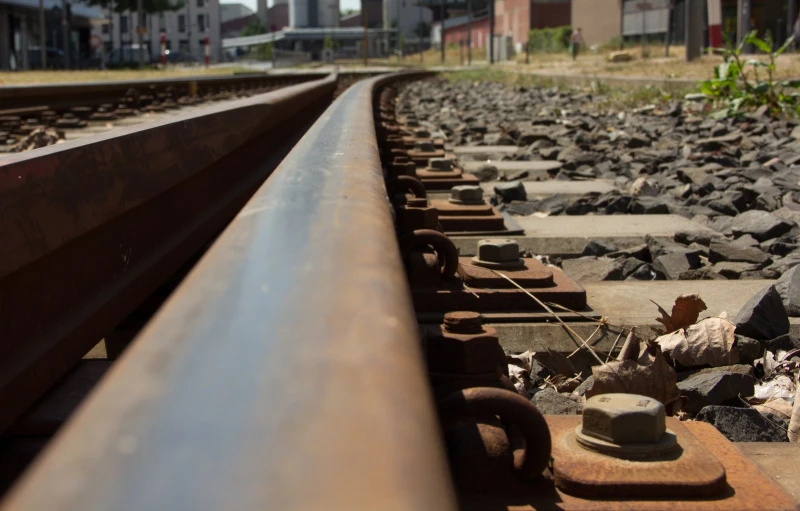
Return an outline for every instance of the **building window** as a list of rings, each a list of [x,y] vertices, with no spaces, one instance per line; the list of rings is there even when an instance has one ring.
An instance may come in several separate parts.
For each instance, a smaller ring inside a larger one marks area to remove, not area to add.
[[[109,26],[108,24],[104,24],[103,26],[102,24],[102,34],[107,35],[109,32]]]
[[[190,48],[189,47],[189,41],[187,40],[180,40],[179,43],[179,51],[182,53],[189,53]]]
[[[186,31],[186,19],[185,15],[181,14],[179,15],[178,16],[178,29],[179,33],[185,33]]]
[[[204,7],[205,5],[205,0],[197,0],[197,7],[200,8]]]
[[[198,14],[197,17],[197,21],[198,29],[200,32],[204,32],[206,27],[204,22],[205,18],[203,14]]]
[[[125,15],[121,15],[120,18],[120,34],[124,34],[128,33],[128,17]]]

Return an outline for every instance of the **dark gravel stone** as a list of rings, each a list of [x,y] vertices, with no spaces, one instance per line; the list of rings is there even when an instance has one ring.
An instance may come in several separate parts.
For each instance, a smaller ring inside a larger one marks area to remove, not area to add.
[[[588,256],[575,259],[567,259],[562,262],[562,268],[569,276],[578,281],[594,281],[621,280],[623,273],[623,268],[624,264],[621,260],[602,257],[598,258],[593,256]]]
[[[790,325],[788,317],[780,296],[773,285],[769,285],[760,291],[743,306],[732,322],[736,325],[736,333],[756,339],[761,340],[773,339],[782,335],[788,334]]]
[[[625,280],[638,280],[647,281],[660,280],[664,280],[664,275],[661,273],[655,270],[651,264],[644,263],[636,269],[633,273],[628,276]]]
[[[582,255],[587,256],[602,256],[618,250],[617,246],[610,242],[592,240],[587,243],[583,250]]]
[[[685,245],[689,245],[695,243],[706,246],[709,246],[712,242],[712,240],[718,240],[718,235],[711,233],[696,231],[681,231],[675,233],[673,237],[675,242]]]
[[[697,413],[706,406],[722,404],[731,399],[736,399],[738,395],[747,396],[753,395],[755,379],[752,375],[753,368],[749,366],[729,366],[709,369],[698,372],[678,383],[678,387],[681,391],[681,395],[688,398],[688,401],[682,409],[690,413]],[[746,371],[741,370],[746,367]],[[748,372],[752,374],[742,374]]]
[[[698,268],[700,265],[699,254],[696,252],[686,250],[682,252],[673,252],[659,256],[653,262],[653,268],[664,275],[669,280],[676,280],[680,279],[681,274],[690,270]]]
[[[646,245],[640,245],[612,252],[606,255],[611,258],[632,257],[645,262],[651,262],[650,252],[648,246]]]
[[[711,424],[732,442],[788,442],[788,435],[784,430],[765,419],[757,410],[750,408],[741,408],[729,406],[707,406],[697,414],[696,420],[706,422]]]
[[[726,277],[714,272],[711,267],[704,267],[700,268],[686,271],[680,274],[679,279],[682,280],[727,280]]]
[[[490,165],[484,165],[477,170],[472,173],[482,182],[494,181],[497,180],[499,173],[498,169],[494,166]]]
[[[743,274],[759,270],[759,266],[749,263],[724,261],[715,264],[711,267],[712,271],[730,280],[739,280]]]
[[[760,358],[763,354],[764,350],[760,341],[741,335],[735,335],[735,345],[739,351],[741,360],[748,363],[752,364],[754,360]]]
[[[496,195],[500,197],[502,201],[507,203],[513,201],[525,201],[527,198],[526,190],[522,182],[518,181],[511,181],[513,182],[502,183],[495,185],[494,190]]]
[[[582,412],[582,405],[566,395],[560,394],[555,389],[548,388],[537,391],[533,396],[531,401],[543,415],[576,415]]]
[[[734,218],[731,224],[731,230],[735,236],[750,234],[758,241],[762,241],[780,236],[791,230],[792,225],[778,217],[765,211],[752,210],[742,213]]]
[[[788,351],[800,347],[800,340],[792,337],[787,334],[776,337],[773,339],[767,340],[762,343],[765,349],[769,351],[776,352],[780,350]]]
[[[785,309],[788,315],[795,317],[800,316],[800,267],[796,266],[783,274],[774,285],[776,290],[780,296]]]
[[[630,212],[634,214],[669,214],[669,206],[660,199],[662,198],[654,197],[636,197],[632,199],[630,206]]]

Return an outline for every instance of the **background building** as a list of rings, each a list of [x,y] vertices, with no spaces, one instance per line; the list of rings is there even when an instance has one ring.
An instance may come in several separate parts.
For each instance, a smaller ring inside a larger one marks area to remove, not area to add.
[[[253,10],[241,3],[222,3],[220,6],[220,15],[221,23],[225,23],[231,20],[239,18],[248,17],[256,13]]]
[[[208,33],[211,50],[210,55],[212,64],[221,60],[221,29],[219,0],[185,0],[185,5],[180,10],[144,16],[144,26],[146,33],[142,38],[148,62],[158,58],[160,54],[160,41],[161,31],[165,32],[167,50],[191,56],[202,63],[205,54],[204,39]],[[139,20],[135,12],[115,13],[105,10],[104,15],[111,23],[93,29],[93,33],[100,36],[103,42],[104,54],[109,57],[114,50],[129,48],[138,44],[136,29]]]
[[[0,69],[18,69],[41,68],[40,36],[39,11],[39,0],[0,0]],[[88,67],[91,63],[92,52],[89,46],[89,39],[94,23],[103,23],[103,13],[98,9],[79,4],[69,5],[67,16],[69,23],[70,67]],[[63,14],[60,0],[44,0],[45,18],[45,37],[48,50],[48,67],[63,67],[65,63],[63,30],[61,21]]]

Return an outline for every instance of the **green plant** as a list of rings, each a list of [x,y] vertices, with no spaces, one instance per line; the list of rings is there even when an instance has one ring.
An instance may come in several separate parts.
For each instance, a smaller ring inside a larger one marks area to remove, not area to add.
[[[777,50],[773,50],[773,40],[768,32],[763,40],[757,36],[757,31],[751,31],[735,49],[730,47],[723,51],[724,62],[715,68],[714,78],[700,83],[700,91],[712,101],[713,106],[716,110],[711,116],[719,119],[737,115],[766,105],[772,115],[800,115],[800,95],[792,90],[800,86],[800,80],[775,81],[776,60],[790,45],[795,38],[790,38]],[[767,61],[756,59],[743,60],[742,55],[744,47],[751,44],[767,55]]]
[[[571,26],[561,26],[561,27],[537,29],[530,30],[529,35],[529,47],[531,52],[562,52],[568,49],[572,32]]]

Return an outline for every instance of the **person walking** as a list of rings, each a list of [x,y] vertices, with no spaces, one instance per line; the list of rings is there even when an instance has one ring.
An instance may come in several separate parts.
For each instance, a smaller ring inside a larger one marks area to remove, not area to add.
[[[583,42],[582,33],[582,29],[579,27],[574,31],[570,37],[570,52],[572,56],[573,60],[576,60]]]

